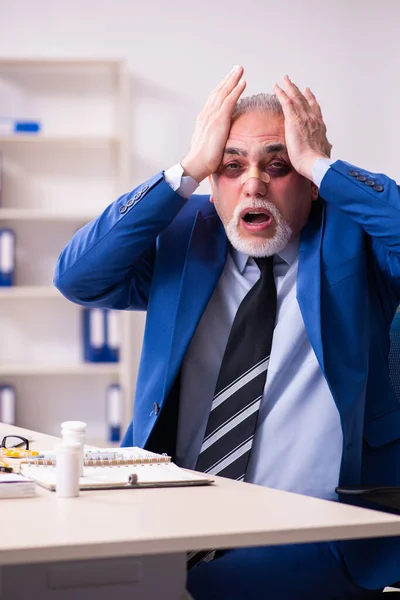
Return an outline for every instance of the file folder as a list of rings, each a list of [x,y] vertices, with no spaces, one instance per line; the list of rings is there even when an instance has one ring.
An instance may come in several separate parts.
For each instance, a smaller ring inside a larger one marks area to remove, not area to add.
[[[0,154],[0,208],[2,205],[2,187],[3,169],[3,157],[1,151]]]
[[[4,384],[0,386],[0,421],[1,421],[9,425],[15,425],[15,414],[16,396],[14,386]]]
[[[115,314],[110,318],[110,313],[117,313],[108,309],[98,308],[83,308],[83,348],[84,360],[87,362],[119,362],[119,315]]]
[[[109,360],[112,362],[119,362],[120,336],[120,313],[115,310],[108,310],[106,313],[106,341],[108,349]]]
[[[108,439],[109,442],[118,442],[121,440],[121,436],[123,419],[123,406],[122,389],[120,384],[111,384],[107,387],[106,394],[106,419]]]
[[[0,286],[11,286],[14,284],[15,264],[15,233],[12,229],[6,228],[0,228]]]

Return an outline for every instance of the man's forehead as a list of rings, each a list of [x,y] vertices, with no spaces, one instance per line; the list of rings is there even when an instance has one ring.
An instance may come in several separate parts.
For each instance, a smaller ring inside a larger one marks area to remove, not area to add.
[[[284,119],[277,116],[272,116],[266,113],[261,113],[257,112],[245,114],[240,117],[232,124],[226,146],[237,143],[247,145],[262,144],[270,142],[285,142],[284,127]]]
[[[280,141],[284,140],[284,134],[261,133],[259,134],[251,134],[233,135],[229,135],[226,145],[229,145],[230,142],[236,142],[240,141],[249,142],[255,141],[262,142],[271,140],[272,141]]]

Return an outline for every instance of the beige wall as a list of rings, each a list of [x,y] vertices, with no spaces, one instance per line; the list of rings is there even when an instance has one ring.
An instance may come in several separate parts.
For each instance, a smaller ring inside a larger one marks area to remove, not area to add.
[[[302,87],[309,85],[320,99],[334,148],[334,155],[364,167],[385,172],[400,180],[399,153],[395,145],[395,137],[400,131],[400,35],[400,2],[396,0],[240,0],[74,0],[0,0],[0,56],[110,56],[127,58],[132,76],[133,185],[180,159],[188,147],[195,118],[209,92],[236,62],[245,67],[249,93],[270,90],[273,82],[287,72]]]
[[[274,0],[88,0],[0,0],[0,57],[105,57],[126,58],[131,75],[132,103],[132,188],[161,169],[167,168],[183,157],[189,145],[195,118],[210,91],[235,63],[243,64],[248,85],[247,93],[270,91],[273,83],[287,72],[301,87],[310,86],[320,100],[333,146],[333,155],[368,169],[385,172],[400,181],[400,161],[397,138],[400,133],[400,0]],[[143,315],[136,315],[135,321],[133,373],[136,373],[143,328]],[[49,401],[42,413],[50,414],[61,404]],[[37,428],[54,433],[58,431],[33,422]],[[25,425],[37,409],[25,406],[29,412]],[[63,419],[57,412],[51,422]],[[77,412],[74,418],[90,418]],[[43,379],[43,397],[48,379]],[[207,184],[202,184],[202,191],[207,191]]]

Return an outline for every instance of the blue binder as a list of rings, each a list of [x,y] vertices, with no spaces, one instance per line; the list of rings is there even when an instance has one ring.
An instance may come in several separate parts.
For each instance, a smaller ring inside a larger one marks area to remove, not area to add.
[[[114,331],[115,327],[114,322],[116,318],[114,314],[110,319],[110,313],[115,312],[108,309],[98,308],[83,308],[82,313],[83,345],[84,362],[119,362],[119,341],[117,338],[117,333]]]
[[[15,425],[16,400],[16,396],[14,387],[8,384],[0,385],[0,421],[10,425]]]
[[[11,286],[14,284],[15,266],[15,233],[12,229],[6,228],[0,228],[0,286]]]
[[[114,310],[107,310],[105,319],[106,321],[106,342],[108,355],[111,362],[119,362],[120,344],[120,321],[121,315],[120,311]]]
[[[2,186],[3,168],[3,157],[1,151],[0,154],[0,208],[2,204]]]
[[[108,432],[108,442],[118,442],[121,440],[121,436],[123,420],[123,406],[122,389],[120,384],[111,384],[107,387],[106,394],[106,420]]]

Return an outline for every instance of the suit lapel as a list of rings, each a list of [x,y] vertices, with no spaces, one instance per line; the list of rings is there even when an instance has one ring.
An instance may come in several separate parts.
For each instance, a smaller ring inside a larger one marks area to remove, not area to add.
[[[169,351],[169,358],[165,375],[163,398],[167,395],[176,377],[187,349],[201,317],[216,286],[226,261],[228,243],[223,226],[217,214],[205,218],[199,210],[196,215],[183,265],[180,287],[175,289],[175,293],[168,308],[176,314]],[[299,264],[297,284],[297,298],[310,341],[322,370],[325,375],[321,328],[321,247],[325,216],[325,208],[323,202],[315,202],[309,219],[302,232],[299,253]]]
[[[164,388],[166,394],[169,391],[176,377],[187,349],[203,313],[216,286],[225,264],[228,244],[223,226],[217,214],[205,218],[198,210],[194,223],[184,264],[179,294],[176,299],[177,304],[175,324],[173,332]]]
[[[299,263],[297,283],[297,298],[310,341],[316,355],[322,371],[325,375],[325,370],[321,330],[321,248],[325,217],[325,207],[323,202],[317,201],[313,205],[309,220],[302,231],[299,253]]]

